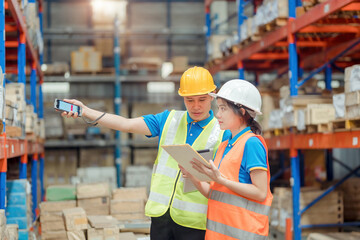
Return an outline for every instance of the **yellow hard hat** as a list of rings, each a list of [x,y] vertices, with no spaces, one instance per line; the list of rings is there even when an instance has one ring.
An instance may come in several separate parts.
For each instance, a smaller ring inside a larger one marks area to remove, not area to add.
[[[209,93],[215,90],[216,89],[216,85],[215,85],[212,77],[208,70],[204,68],[195,66],[195,67],[190,68],[184,72],[181,78],[180,83],[180,87],[177,93],[181,96],[190,96],[201,95]]]

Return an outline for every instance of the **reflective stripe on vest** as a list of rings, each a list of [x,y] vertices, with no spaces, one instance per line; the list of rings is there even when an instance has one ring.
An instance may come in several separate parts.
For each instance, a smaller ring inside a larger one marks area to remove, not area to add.
[[[196,191],[188,193],[183,193],[183,180],[180,174],[177,162],[165,151],[161,147],[162,145],[181,144],[186,144],[187,128],[187,112],[183,111],[171,111],[166,121],[160,141],[158,151],[158,155],[154,165],[151,187],[148,201],[146,205],[145,210],[147,216],[156,217],[162,216],[166,212],[170,205],[170,214],[173,220],[180,225],[187,227],[199,229],[206,229],[207,199],[202,196],[200,192]],[[213,148],[215,153],[221,141],[223,133],[220,129],[219,125],[215,117],[208,124],[194,142],[192,146],[195,149]]]
[[[263,236],[232,227],[221,223],[210,220],[208,220],[207,223],[207,229],[216,232],[230,237],[235,239],[244,240],[265,240],[269,238],[267,236]]]
[[[268,172],[267,170],[267,194],[266,199],[262,202],[249,199],[234,192],[226,187],[215,182],[211,182],[210,189],[210,196],[208,206],[206,240],[215,240],[220,239],[229,240],[234,238],[244,240],[258,240],[267,239],[269,228],[269,215],[272,199],[272,195],[270,189],[270,171],[267,159]],[[221,163],[219,170],[227,178],[232,181],[237,182],[244,151],[245,145],[248,139],[254,136],[258,137],[264,146],[267,155],[267,147],[263,138],[252,133],[245,133],[235,144],[231,150],[222,158],[228,141],[224,142],[219,146],[214,163],[217,167]]]
[[[253,201],[250,201],[244,198],[231,194],[214,190],[212,191],[211,192],[210,199],[211,199],[222,202],[228,204],[243,208],[245,208],[250,211],[256,212],[256,213],[268,216],[270,211],[270,206],[263,205]]]

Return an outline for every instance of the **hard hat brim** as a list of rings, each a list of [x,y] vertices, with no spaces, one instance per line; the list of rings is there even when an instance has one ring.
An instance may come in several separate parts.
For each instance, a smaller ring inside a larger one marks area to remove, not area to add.
[[[225,99],[231,102],[233,102],[233,101],[225,97],[219,95],[215,93],[208,93],[210,96],[215,98],[216,99],[218,97]],[[263,115],[262,112],[258,111],[255,110],[251,108],[246,106],[247,108],[253,111],[258,115]]]

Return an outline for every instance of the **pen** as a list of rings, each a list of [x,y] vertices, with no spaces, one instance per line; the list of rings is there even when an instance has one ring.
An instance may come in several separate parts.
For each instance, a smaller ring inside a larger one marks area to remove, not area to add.
[[[205,149],[201,150],[196,151],[199,153],[201,153],[210,152],[210,149]]]

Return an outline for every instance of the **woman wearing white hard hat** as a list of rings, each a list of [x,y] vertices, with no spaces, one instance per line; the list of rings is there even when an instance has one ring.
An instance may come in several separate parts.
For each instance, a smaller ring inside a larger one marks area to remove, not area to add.
[[[216,116],[222,130],[230,130],[232,134],[231,138],[220,145],[213,162],[210,159],[210,168],[194,160],[193,167],[199,171],[209,176],[213,181],[209,183],[201,182],[181,167],[184,177],[189,177],[202,194],[209,199],[208,203],[206,240],[225,239],[267,239],[269,228],[269,221],[268,216],[273,197],[270,190],[270,171],[267,156],[267,146],[261,135],[261,128],[254,118],[257,114],[261,114],[261,97],[257,87],[244,80],[235,79],[225,83],[217,94],[208,93],[217,99],[218,111]]]

